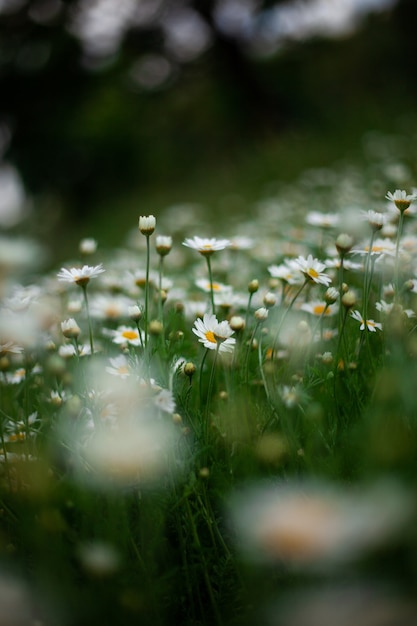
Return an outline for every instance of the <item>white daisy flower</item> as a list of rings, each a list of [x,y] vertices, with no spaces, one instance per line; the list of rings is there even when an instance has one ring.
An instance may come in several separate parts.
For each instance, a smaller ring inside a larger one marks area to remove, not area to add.
[[[106,371],[112,375],[119,377],[122,379],[126,379],[130,375],[130,371],[128,365],[127,359],[124,355],[120,355],[116,357],[109,359],[111,365],[106,367]]]
[[[215,293],[221,293],[228,292],[232,291],[232,287],[215,281],[211,282],[206,279],[202,278],[195,281],[196,286],[203,290],[206,293],[211,293],[212,290]]]
[[[417,199],[417,194],[407,194],[405,190],[401,190],[397,189],[394,193],[388,191],[385,198],[389,200],[394,203],[397,208],[402,212],[409,208],[410,204]]]
[[[77,355],[77,350],[73,344],[64,344],[59,346],[58,353],[62,358],[70,358]],[[78,356],[82,357],[91,354],[91,349],[89,345],[84,344],[78,346]]]
[[[382,330],[382,325],[370,319],[364,320],[361,313],[357,310],[351,312],[351,317],[359,322],[360,322],[360,330],[362,331],[366,329],[371,332],[376,332],[377,329]]]
[[[362,211],[362,218],[367,221],[373,230],[376,231],[381,230],[386,223],[387,219],[386,215],[376,211],[372,210]]]
[[[395,243],[389,239],[376,239],[373,243],[371,250],[367,244],[362,247],[354,248],[350,251],[353,254],[367,255],[370,251],[371,256],[377,255],[382,257],[386,255],[391,256],[395,256],[395,252],[396,248]]]
[[[64,344],[60,346],[59,345],[58,352],[59,356],[64,359],[69,358],[76,355],[76,350],[74,345],[72,344]]]
[[[363,270],[363,264],[353,262],[346,258],[343,261],[343,266],[344,270],[349,270],[353,271],[358,270]],[[341,260],[340,257],[338,257],[327,259],[324,261],[326,268],[331,269],[340,269],[341,265]]]
[[[306,222],[311,225],[316,226],[323,228],[329,228],[337,226],[339,223],[339,215],[334,213],[324,213],[317,211],[310,211],[306,217]]]
[[[306,278],[317,284],[322,284],[328,286],[332,281],[330,277],[323,273],[323,271],[326,267],[324,263],[322,263],[317,259],[313,259],[312,255],[308,255],[307,260],[304,256],[300,256],[292,262],[293,267],[299,269]]]
[[[244,236],[235,236],[237,237],[233,237],[230,241],[230,248],[233,250],[246,250],[251,249],[254,245],[254,240],[251,238]]]
[[[271,277],[287,282],[289,284],[300,284],[300,274],[298,270],[288,265],[289,260],[286,260],[285,262],[279,265],[270,265],[268,268]]]
[[[108,295],[98,294],[92,298],[90,302],[90,315],[94,318],[105,320],[116,320],[128,317],[129,313],[129,308],[133,302],[128,298],[122,295]]]
[[[61,271],[57,274],[58,280],[65,282],[74,283],[80,286],[84,286],[88,283],[90,279],[96,277],[105,271],[102,266],[102,264],[95,266],[91,266],[85,265],[81,268],[70,268],[72,269],[61,268]]]
[[[337,307],[333,306],[321,301],[311,301],[302,304],[300,309],[309,313],[316,316],[320,316],[324,314],[325,316],[329,316],[334,315],[338,311]]]
[[[230,336],[234,333],[227,321],[223,321],[219,323],[215,315],[211,314],[205,313],[202,320],[199,318],[195,320],[193,331],[206,348],[214,350],[219,350],[219,352],[232,352],[234,348],[235,339]]]
[[[171,391],[167,389],[162,389],[157,395],[154,399],[154,403],[156,407],[162,411],[170,414],[174,413],[176,407],[175,402],[173,395]]]
[[[182,245],[197,250],[201,254],[206,256],[210,255],[216,251],[222,250],[230,246],[231,242],[227,239],[205,238],[201,238],[197,236],[192,237],[194,238],[186,238]]]
[[[141,340],[138,328],[122,325],[115,330],[109,329],[105,329],[105,334],[113,338],[112,339],[113,343],[120,345],[125,345],[127,344],[135,346],[141,346]]]
[[[0,356],[4,356],[7,354],[18,354],[22,353],[24,349],[20,346],[16,344],[13,340],[9,340],[11,341],[7,341],[4,343],[0,343]]]
[[[8,383],[13,384],[18,384],[23,381],[25,380],[26,374],[26,369],[24,368],[18,368],[18,369],[6,374],[6,378]]]
[[[394,303],[388,303],[382,300],[375,304],[377,310],[381,312],[382,314],[389,315],[392,311],[394,307]],[[408,318],[415,317],[415,312],[411,309],[405,309],[398,307],[398,313],[404,313]]]

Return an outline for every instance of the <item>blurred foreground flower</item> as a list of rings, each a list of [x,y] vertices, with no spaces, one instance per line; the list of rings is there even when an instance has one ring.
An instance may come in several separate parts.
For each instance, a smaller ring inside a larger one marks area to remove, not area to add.
[[[387,542],[409,521],[413,507],[411,498],[399,485],[391,482],[380,482],[370,487],[366,486],[354,490],[332,485],[313,482],[300,483],[292,483],[261,486],[244,490],[231,498],[231,521],[237,532],[238,545],[248,557],[256,561],[283,561],[298,566],[320,565],[352,560],[363,553]]]
[[[263,609],[263,614],[266,620],[262,622],[266,626],[353,626],[414,626],[417,622],[417,606],[414,600],[404,594],[400,594],[397,589],[389,585],[383,585],[367,581],[342,585],[332,584],[318,587],[305,589],[285,595],[282,600]]]
[[[103,360],[88,364],[80,384],[79,396],[82,401],[70,421],[67,413],[62,415],[60,433],[66,449],[69,463],[74,468],[77,480],[103,488],[121,487],[139,484],[156,484],[169,474],[175,474],[182,462],[178,455],[178,433],[170,418],[164,418],[166,413],[172,413],[176,407],[170,391],[162,389],[154,384],[153,379],[143,378],[140,370],[123,355],[110,360],[111,367]],[[86,394],[83,388],[90,389]]]

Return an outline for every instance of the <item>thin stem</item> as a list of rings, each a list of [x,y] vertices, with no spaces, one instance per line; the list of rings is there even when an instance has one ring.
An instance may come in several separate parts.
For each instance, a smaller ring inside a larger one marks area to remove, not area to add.
[[[400,214],[397,232],[396,248],[395,255],[395,276],[394,280],[395,294],[395,301],[397,304],[399,297],[399,276],[400,272],[399,261],[399,246],[402,234],[404,222],[404,212],[401,210]]]
[[[218,341],[213,362],[211,370],[208,388],[207,398],[206,405],[205,433],[205,437],[206,443],[208,440],[208,433],[209,415],[209,411],[211,403],[211,397],[213,389],[216,365],[221,343]]]
[[[213,287],[213,283],[212,272],[210,255],[206,254],[205,256],[206,258],[208,271],[210,286],[210,297],[212,312],[214,316],[215,313],[214,294]]]
[[[158,297],[158,318],[162,324],[163,320],[163,316],[162,295],[162,289],[163,267],[163,257],[161,254],[159,262],[159,279],[158,292],[159,290]]]
[[[201,405],[203,405],[202,385],[203,373],[204,366],[209,350],[208,348],[207,348],[202,359],[200,367],[199,389],[199,393],[200,401]],[[191,381],[190,379],[190,383],[191,385]]]
[[[249,357],[258,328],[261,322],[257,321],[247,345],[246,349],[244,365],[244,379],[246,384],[250,383],[249,382]]]
[[[93,355],[94,353],[94,348],[93,337],[91,319],[89,310],[89,306],[87,292],[87,285],[82,285],[82,287],[84,298],[87,316],[89,332],[89,338],[91,354]]]
[[[286,317],[290,311],[296,300],[306,285],[309,279],[307,277],[304,282],[297,291],[290,302],[287,308],[284,312],[279,323],[272,347],[272,359],[274,359],[276,352],[276,348],[278,343],[279,335]]]
[[[148,327],[149,313],[148,309],[149,305],[149,280],[150,258],[150,236],[146,234],[146,266],[145,289],[145,305],[144,316],[145,338],[145,348],[147,347],[148,339]]]
[[[245,329],[247,329],[249,320],[250,310],[252,300],[253,296],[253,292],[250,292],[249,295],[248,302],[245,319]]]
[[[339,306],[338,325],[338,329],[339,335],[340,335],[342,324],[342,305],[341,305],[343,294],[343,289],[344,267],[344,254],[341,254],[340,258],[339,277]]]
[[[373,229],[371,236],[368,253],[366,258],[363,294],[363,299],[364,319],[366,320],[368,316],[368,306],[370,294],[371,281],[372,277],[372,271],[370,271],[371,260],[373,244],[375,236],[375,232]],[[372,268],[373,271],[373,265]]]

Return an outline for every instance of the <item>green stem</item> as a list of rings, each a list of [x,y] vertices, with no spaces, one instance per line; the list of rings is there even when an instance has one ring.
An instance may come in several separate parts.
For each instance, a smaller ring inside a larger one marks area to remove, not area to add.
[[[246,349],[244,365],[244,379],[246,384],[250,383],[249,382],[249,357],[258,328],[261,322],[258,321],[255,326],[251,336],[248,342]]]
[[[162,289],[163,267],[163,256],[160,256],[159,267],[159,283],[158,288],[159,292],[158,296],[158,317],[161,323],[163,323],[163,316],[162,295]]]
[[[404,212],[401,211],[400,214],[397,232],[396,248],[395,255],[395,276],[394,280],[395,294],[395,302],[398,303],[399,295],[399,277],[400,273],[399,262],[399,246],[402,234],[404,222]]]
[[[304,288],[308,282],[309,278],[306,278],[304,282],[297,291],[290,302],[287,308],[284,312],[279,323],[277,331],[273,342],[272,349],[272,359],[274,360],[280,332],[283,326],[283,324],[287,316],[299,295]]]
[[[209,419],[209,411],[211,404],[211,398],[214,384],[215,372],[216,365],[220,347],[221,343],[218,341],[213,362],[211,370],[208,388],[207,399],[206,404],[205,427],[205,442],[208,443]]]
[[[145,338],[145,348],[147,347],[148,339],[148,327],[149,313],[148,309],[149,305],[149,281],[150,259],[150,236],[146,234],[146,266],[145,289],[145,305],[144,316]]]
[[[365,265],[365,270],[363,294],[363,306],[364,318],[366,322],[368,315],[368,306],[370,294],[371,282],[372,276],[372,272],[370,272],[370,265],[372,253],[373,244],[375,236],[375,231],[372,231],[368,252]]]
[[[210,349],[206,349],[201,362],[200,369],[199,388],[200,406],[203,406],[204,403],[202,391],[202,386],[203,372],[204,366],[209,350]],[[190,383],[191,385],[191,380]]]
[[[339,277],[339,304],[338,327],[339,336],[340,335],[342,324],[342,318],[343,314],[342,309],[343,285],[344,271],[344,254],[341,254],[340,260]]]
[[[212,312],[214,316],[215,313],[214,294],[213,287],[213,283],[212,272],[210,255],[206,254],[208,255],[205,255],[207,263],[208,272],[210,285],[210,297]]]
[[[87,292],[87,285],[82,285],[82,287],[84,298],[86,310],[88,324],[89,332],[89,338],[91,354],[93,355],[94,353],[94,348],[93,337],[91,319],[89,310],[89,306]]]

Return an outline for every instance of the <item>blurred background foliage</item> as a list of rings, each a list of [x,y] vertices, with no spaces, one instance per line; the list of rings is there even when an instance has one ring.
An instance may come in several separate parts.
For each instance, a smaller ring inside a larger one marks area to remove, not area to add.
[[[91,235],[108,245],[118,243],[140,214],[159,214],[168,206],[183,202],[198,202],[207,207],[207,219],[226,220],[227,213],[248,212],[251,201],[270,190],[274,181],[291,180],[304,168],[325,166],[342,159],[361,158],[361,138],[367,130],[415,134],[415,108],[417,89],[415,78],[417,3],[412,0],[288,0],[284,2],[249,0],[0,0],[0,145],[3,161],[16,167],[33,207],[30,229],[49,242],[58,259],[68,255],[82,236]],[[222,222],[214,230],[221,236]]]

